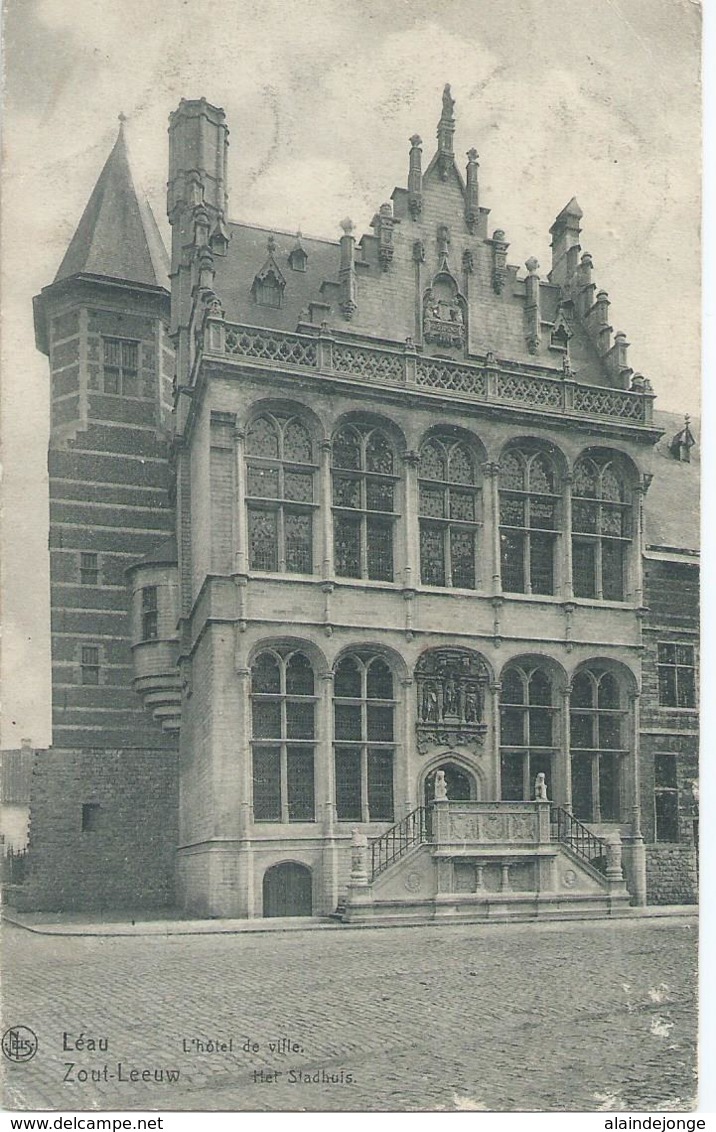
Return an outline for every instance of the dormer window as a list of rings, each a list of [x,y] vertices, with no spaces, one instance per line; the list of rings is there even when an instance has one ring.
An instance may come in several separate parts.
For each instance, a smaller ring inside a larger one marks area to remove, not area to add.
[[[275,258],[276,243],[274,236],[269,236],[267,243],[268,257],[261,269],[255,276],[251,290],[255,302],[259,305],[277,308],[281,308],[286,281]]]
[[[252,287],[252,291],[255,302],[259,305],[276,308],[280,308],[282,304],[283,288],[276,277],[271,273],[266,276],[262,279],[256,278]]]
[[[288,259],[291,270],[301,272],[307,272],[308,255],[300,241],[300,233],[296,244],[290,253]]]

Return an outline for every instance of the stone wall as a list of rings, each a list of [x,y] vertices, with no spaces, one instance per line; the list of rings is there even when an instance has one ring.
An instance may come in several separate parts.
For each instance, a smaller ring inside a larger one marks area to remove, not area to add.
[[[30,844],[29,871],[16,905],[24,911],[52,910],[101,911],[108,909],[135,909],[171,906],[174,901],[174,855],[177,842],[178,790],[177,755],[172,751],[153,749],[95,750],[55,750],[38,754],[33,772],[30,811]]]

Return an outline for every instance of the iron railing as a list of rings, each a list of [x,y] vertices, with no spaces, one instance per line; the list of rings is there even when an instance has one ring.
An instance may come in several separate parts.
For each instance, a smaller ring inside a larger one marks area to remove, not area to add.
[[[370,881],[372,881],[393,863],[399,859],[412,847],[430,840],[430,835],[427,811],[425,806],[419,806],[400,821],[370,843],[371,865]]]
[[[605,875],[607,863],[605,843],[570,813],[561,807],[553,806],[551,810],[551,822],[553,833],[557,840],[571,848],[574,853],[601,873]]]

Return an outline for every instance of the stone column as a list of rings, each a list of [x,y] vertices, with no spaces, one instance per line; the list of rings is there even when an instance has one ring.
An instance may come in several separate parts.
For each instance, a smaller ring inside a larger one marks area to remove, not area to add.
[[[246,509],[245,430],[237,427],[234,431],[235,445],[236,477],[236,522],[234,528],[236,535],[236,543],[234,547],[234,559],[236,572],[242,574],[247,572],[249,565],[248,540],[248,527]]]
[[[567,684],[566,688],[562,691],[562,716],[561,729],[562,741],[561,748],[558,754],[560,761],[561,801],[559,802],[567,812],[572,813],[571,743],[570,717],[571,695],[571,685]]]
[[[351,870],[346,899],[345,919],[349,921],[362,918],[371,913],[372,896],[368,873],[368,838],[357,826],[352,829],[351,858]]]
[[[483,529],[484,549],[486,553],[486,559],[490,564],[491,578],[487,588],[494,596],[498,596],[502,593],[500,539],[499,506],[499,465],[495,462],[488,462],[483,467],[487,489],[484,493],[483,518]]]
[[[245,914],[248,918],[261,915],[262,908],[254,908],[254,856],[251,837],[252,831],[252,793],[251,700],[250,696],[251,678],[250,668],[241,666],[236,668],[236,676],[239,683],[239,692],[242,724],[237,738],[239,749],[237,753],[240,782],[239,845],[239,883],[244,888]]]
[[[650,480],[644,477],[638,488],[634,492],[633,544],[631,550],[631,567],[630,572],[632,600],[637,607],[643,606],[643,531],[644,499]]]
[[[403,459],[405,467],[405,515],[404,519],[405,541],[404,568],[404,586],[413,587],[420,581],[419,544],[419,501],[418,476],[419,454],[415,451],[410,450],[405,453]]]
[[[634,901],[637,906],[644,906],[646,902],[646,857],[641,825],[640,770],[640,727],[639,692],[633,692],[630,698],[632,705],[632,738],[631,789],[631,823],[632,827],[631,846],[624,846],[623,854],[625,867],[630,878]]]
[[[334,762],[332,744],[332,722],[334,674],[331,670],[320,674],[321,692],[317,703],[318,715],[316,758],[316,792],[318,807],[317,819],[321,822],[325,836],[333,836],[336,818]]]
[[[401,679],[402,703],[398,708],[401,712],[400,738],[402,745],[402,756],[398,762],[397,786],[400,798],[399,804],[400,812],[396,812],[396,820],[406,816],[418,805],[422,804],[422,798],[416,797],[415,788],[416,769],[413,756],[415,749],[416,721],[415,686],[412,677],[408,676]]]
[[[494,681],[489,684],[491,700],[493,748],[493,765],[494,771],[493,775],[495,800],[501,800],[501,735],[500,700],[501,682]]]
[[[573,596],[572,528],[572,475],[565,476],[563,492],[563,511],[562,528],[563,550],[561,567],[563,574],[561,581],[561,594],[564,600],[569,601]]]
[[[334,570],[333,561],[332,516],[331,452],[331,441],[325,438],[320,444],[320,506],[322,553],[322,578],[327,581],[332,579]]]

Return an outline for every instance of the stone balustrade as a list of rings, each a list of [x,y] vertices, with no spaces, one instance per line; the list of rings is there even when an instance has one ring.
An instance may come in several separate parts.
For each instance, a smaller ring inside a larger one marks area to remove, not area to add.
[[[469,362],[424,356],[409,339],[403,347],[371,346],[345,340],[326,328],[295,334],[227,323],[220,315],[210,313],[205,320],[202,349],[197,356],[197,367],[203,357],[234,359],[271,370],[308,371],[329,377],[334,376],[391,387],[409,387],[456,398],[517,407],[546,414],[577,418],[618,421],[647,427],[652,425],[654,395],[649,387],[633,391],[578,383],[569,371],[558,374],[544,366],[500,362],[491,355]]]

